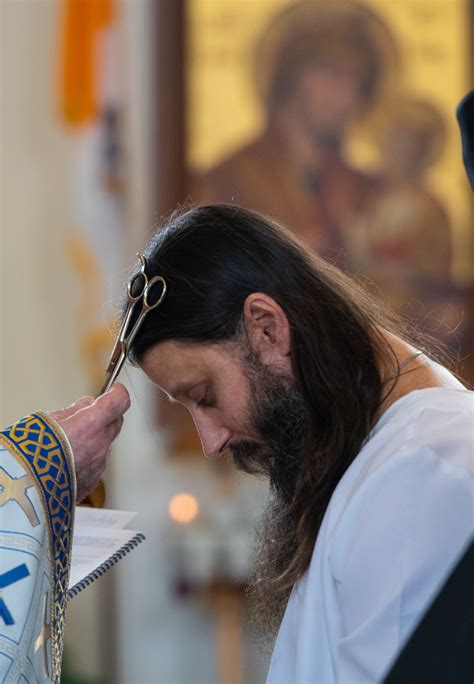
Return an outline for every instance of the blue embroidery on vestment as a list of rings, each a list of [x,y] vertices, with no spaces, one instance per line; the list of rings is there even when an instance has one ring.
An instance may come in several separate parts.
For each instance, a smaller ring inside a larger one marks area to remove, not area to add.
[[[5,588],[21,580],[30,575],[29,571],[26,565],[24,563],[0,575],[0,590]],[[0,616],[4,621],[6,625],[14,625],[14,620],[3,599],[0,597]]]
[[[59,668],[62,652],[62,642],[69,573],[69,553],[72,542],[72,532],[74,497],[74,477],[71,473],[66,451],[59,437],[45,419],[40,414],[32,414],[0,433],[0,438],[26,461],[35,480],[38,491],[45,505],[50,532],[52,564],[52,620],[53,630],[52,643],[53,665],[53,681],[59,681]]]

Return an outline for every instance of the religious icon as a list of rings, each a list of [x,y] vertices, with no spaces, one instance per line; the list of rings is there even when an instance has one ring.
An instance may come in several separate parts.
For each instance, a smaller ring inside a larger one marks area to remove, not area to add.
[[[322,255],[343,266],[345,262],[345,242],[341,224],[357,219],[380,189],[380,178],[357,169],[345,156],[344,143],[352,125],[373,107],[396,72],[397,46],[388,26],[372,11],[360,3],[338,0],[334,2],[307,2],[292,4],[274,17],[259,39],[256,53],[254,77],[265,114],[264,129],[249,143],[191,181],[191,198],[198,203],[217,201],[236,203],[274,217],[287,225]]]

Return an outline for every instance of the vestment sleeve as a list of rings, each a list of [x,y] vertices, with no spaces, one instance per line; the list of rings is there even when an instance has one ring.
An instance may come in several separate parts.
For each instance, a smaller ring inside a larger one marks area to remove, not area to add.
[[[59,682],[63,643],[63,632],[67,593],[76,491],[75,473],[71,448],[59,425],[46,414],[39,412],[26,417],[0,433],[0,682],[36,681]]]
[[[472,457],[467,444],[465,453],[452,454],[453,458],[442,458],[428,447],[406,448],[372,474],[353,496],[337,534],[338,540],[331,551],[330,564],[342,613],[342,637],[337,646],[337,683],[379,682],[387,672],[392,662],[420,620],[472,537],[472,483],[468,463]]]

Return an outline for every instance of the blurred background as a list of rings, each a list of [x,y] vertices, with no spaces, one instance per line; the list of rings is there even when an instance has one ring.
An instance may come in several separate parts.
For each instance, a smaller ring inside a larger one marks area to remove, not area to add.
[[[304,2],[281,0],[1,0],[1,421],[3,426],[38,408],[57,408],[99,388],[110,349],[119,300],[128,274],[149,233],[176,207],[206,202],[234,202],[275,217],[301,236],[311,247],[353,275],[414,324],[450,348],[465,382],[474,382],[472,350],[472,199],[463,165],[454,107],[472,86],[472,26],[474,6],[471,0],[319,0]],[[234,473],[227,461],[209,462],[203,457],[193,427],[181,411],[162,402],[138,371],[129,368],[123,375],[134,401],[105,477],[106,507],[137,511],[136,528],[145,532],[148,541],[69,604],[63,682],[98,684],[251,684],[265,681],[267,664],[259,653],[246,620],[245,589],[254,526],[266,499],[265,483]]]

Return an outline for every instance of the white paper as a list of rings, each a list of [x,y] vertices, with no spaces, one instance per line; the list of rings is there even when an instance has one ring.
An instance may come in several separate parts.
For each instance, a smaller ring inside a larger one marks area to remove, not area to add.
[[[84,526],[105,527],[109,528],[122,529],[126,527],[136,516],[137,512],[124,511],[100,508],[81,507],[76,507],[75,514],[75,529]]]
[[[138,533],[132,530],[123,529],[136,516],[135,512],[83,507],[77,507],[75,513],[75,519],[69,583],[69,590],[107,561],[133,539]]]

